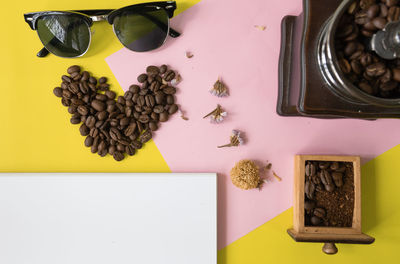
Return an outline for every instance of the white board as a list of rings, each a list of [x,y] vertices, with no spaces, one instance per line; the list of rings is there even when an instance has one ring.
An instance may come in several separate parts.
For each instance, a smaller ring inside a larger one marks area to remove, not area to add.
[[[47,174],[0,174],[0,263],[9,264],[112,264],[209,264],[216,263],[217,245],[216,221],[217,215],[217,174]]]

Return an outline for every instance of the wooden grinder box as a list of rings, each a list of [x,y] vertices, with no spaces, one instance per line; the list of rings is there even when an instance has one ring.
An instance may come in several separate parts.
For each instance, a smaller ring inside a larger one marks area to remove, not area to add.
[[[360,157],[356,156],[329,156],[307,155],[296,155],[295,160],[294,197],[293,210],[294,210],[293,219],[293,228],[287,230],[289,235],[297,242],[323,242],[324,243],[323,251],[328,254],[333,254],[337,253],[337,249],[334,243],[366,244],[370,244],[374,242],[374,238],[362,233],[361,228],[361,180]],[[305,193],[306,165],[307,161],[318,161],[341,162],[352,163],[354,179],[354,205],[352,223],[350,227],[309,226],[305,224]]]

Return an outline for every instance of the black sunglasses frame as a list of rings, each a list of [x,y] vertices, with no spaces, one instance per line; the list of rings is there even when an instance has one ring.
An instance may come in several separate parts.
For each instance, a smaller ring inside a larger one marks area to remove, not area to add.
[[[94,22],[102,21],[106,20],[110,25],[113,25],[114,20],[117,16],[123,12],[127,11],[131,11],[140,12],[152,7],[165,10],[169,18],[172,18],[177,7],[175,1],[162,1],[160,2],[151,2],[132,5],[120,8],[121,9],[104,9],[82,10],[60,11],[48,11],[36,12],[28,13],[24,14],[25,21],[28,23],[32,30],[37,30],[37,20],[43,16],[52,15],[60,15],[73,16],[78,17],[84,20],[90,28]],[[165,29],[171,37],[175,38],[180,36],[180,33],[166,25],[160,22],[155,21],[159,27],[164,28],[165,26]],[[49,52],[45,47],[37,53],[37,57],[43,57],[48,56]]]

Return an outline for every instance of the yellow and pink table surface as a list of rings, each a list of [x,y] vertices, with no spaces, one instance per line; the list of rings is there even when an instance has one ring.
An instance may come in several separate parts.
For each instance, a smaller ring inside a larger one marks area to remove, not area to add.
[[[218,223],[219,263],[289,263],[300,260],[310,263],[354,262],[373,263],[379,262],[394,263],[400,256],[400,195],[398,189],[400,185],[400,155],[399,136],[400,124],[398,120],[363,121],[357,120],[321,120],[302,118],[283,118],[276,115],[275,108],[277,93],[277,66],[280,43],[280,20],[284,15],[301,13],[302,0],[267,1],[195,0],[178,1],[178,15],[172,19],[172,26],[183,34],[179,39],[169,39],[161,49],[147,53],[134,53],[122,48],[106,22],[94,23],[92,43],[89,52],[81,59],[62,59],[52,56],[41,59],[34,56],[42,46],[37,36],[24,21],[22,14],[30,11],[119,8],[139,1],[62,1],[38,0],[5,3],[1,44],[2,51],[0,113],[0,172],[219,172]],[[52,88],[60,84],[60,77],[71,64],[79,64],[97,76],[108,76],[114,90],[122,93],[148,65],[165,63],[179,71],[183,78],[177,95],[178,101],[190,121],[185,121],[176,116],[162,126],[152,141],[135,155],[118,164],[111,158],[101,158],[85,148],[77,127],[71,125],[66,110],[52,93]],[[363,159],[363,231],[376,238],[376,242],[371,246],[340,245],[338,256],[324,256],[320,244],[301,244],[293,242],[285,232],[292,225],[291,211],[293,172],[293,158],[295,154],[328,154],[361,155]],[[264,162],[268,160],[273,163],[273,169],[282,179],[281,183],[273,179],[260,191],[242,191],[231,185],[228,172],[237,160],[248,158]],[[219,103],[228,111],[228,118],[220,125],[211,124],[201,118]],[[215,147],[227,142],[232,128],[245,132],[246,144],[238,148],[219,149]],[[222,99],[211,96],[208,91],[220,76],[230,89],[230,96]],[[189,60],[185,55],[186,50],[192,52],[195,56]],[[267,26],[265,31],[257,29],[255,25]]]

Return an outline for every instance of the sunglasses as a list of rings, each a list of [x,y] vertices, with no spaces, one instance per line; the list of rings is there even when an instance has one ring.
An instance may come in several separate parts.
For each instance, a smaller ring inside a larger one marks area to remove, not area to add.
[[[172,1],[154,2],[133,5],[114,10],[110,9],[98,10],[56,11],[37,12],[24,14],[25,21],[28,23],[32,30],[36,30],[44,48],[37,53],[37,57],[44,57],[50,53],[60,57],[71,58],[83,56],[89,48],[91,40],[91,33],[90,28],[94,22],[106,20],[113,28],[114,33],[122,44],[127,48],[133,51],[142,52],[153,50],[158,48],[163,45],[166,40],[168,35],[175,38],[181,35],[170,27],[169,19],[173,17],[174,12],[176,8],[176,2]]]

